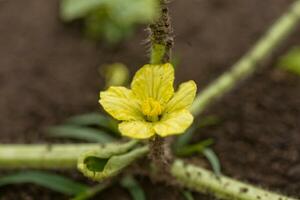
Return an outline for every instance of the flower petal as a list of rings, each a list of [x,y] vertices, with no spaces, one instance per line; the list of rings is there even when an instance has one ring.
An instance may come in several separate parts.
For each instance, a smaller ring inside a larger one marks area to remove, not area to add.
[[[192,104],[196,94],[197,87],[194,81],[189,81],[185,82],[180,85],[178,90],[167,104],[165,108],[164,112],[169,113],[180,110],[184,109],[188,109],[191,105]]]
[[[120,87],[112,86],[107,90],[103,92],[100,92],[100,98],[99,103],[103,106],[104,110],[114,117],[115,119],[120,120],[136,120],[143,119],[142,112],[141,114],[139,103],[132,93],[132,91],[124,87]]]
[[[153,128],[153,124],[148,122],[142,121],[131,121],[127,122],[123,122],[120,124],[119,125],[119,129],[122,135],[125,136],[136,139],[144,139],[149,138],[155,134],[155,132]]]
[[[161,121],[155,124],[154,128],[156,133],[162,137],[165,137],[171,135],[183,133],[192,123],[193,121],[193,117],[188,110],[180,110],[182,111],[174,112],[164,115]]]
[[[131,84],[132,90],[136,97],[142,100],[146,100],[148,98],[152,98],[158,101],[164,106],[174,94],[173,81],[174,83],[174,69],[171,64],[167,63],[162,65],[144,65],[141,69],[137,71]]]

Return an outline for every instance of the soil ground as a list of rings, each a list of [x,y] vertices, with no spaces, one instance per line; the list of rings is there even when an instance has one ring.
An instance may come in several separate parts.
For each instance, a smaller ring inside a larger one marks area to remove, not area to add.
[[[0,5],[0,124],[0,143],[46,143],[47,139],[43,131],[45,127],[61,122],[66,118],[75,114],[98,110],[97,98],[103,82],[97,73],[98,67],[102,64],[119,61],[127,64],[133,73],[138,67],[147,62],[146,48],[143,44],[146,34],[141,27],[136,36],[115,48],[111,48],[101,43],[96,44],[83,38],[77,26],[67,26],[61,23],[58,17],[58,0],[33,0],[21,1],[1,0]],[[214,148],[221,161],[224,174],[283,193],[300,197],[300,78],[275,70],[276,57],[295,45],[299,45],[300,28],[263,64],[261,69],[251,78],[246,80],[235,90],[211,106],[205,114],[213,114],[222,119],[222,123],[216,126],[203,129],[195,136],[194,141],[212,137],[216,142]],[[177,73],[177,81],[196,80],[200,92],[210,82],[236,62],[286,9],[291,2],[286,0],[196,0],[184,1],[176,0],[171,3],[171,9],[176,37],[175,54],[179,61]],[[66,199],[66,196],[35,186],[27,184],[26,185],[5,187],[0,190],[3,199]],[[182,199],[177,189],[170,186],[153,184],[146,177],[139,177],[149,199]],[[97,199],[130,199],[128,193],[116,185],[100,195]],[[195,195],[198,200],[213,199],[207,196]],[[73,177],[82,178],[79,173],[67,173]]]

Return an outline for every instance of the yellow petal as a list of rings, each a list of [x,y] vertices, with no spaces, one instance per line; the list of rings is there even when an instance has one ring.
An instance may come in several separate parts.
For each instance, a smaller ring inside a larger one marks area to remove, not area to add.
[[[143,119],[142,112],[141,114],[139,103],[132,93],[132,91],[124,87],[118,87],[112,86],[114,87],[111,87],[107,90],[103,92],[100,92],[100,98],[99,103],[103,106],[104,110],[114,117],[115,119],[120,120],[136,120]]]
[[[193,102],[194,99],[196,94],[197,87],[194,81],[188,81],[186,82],[185,82],[180,85],[178,90],[167,104],[165,108],[164,112],[169,113],[180,110],[185,109],[189,109],[189,108]]]
[[[131,84],[132,90],[136,97],[144,101],[150,98],[159,101],[164,106],[174,94],[173,81],[174,83],[174,69],[171,64],[167,63],[162,65],[144,65],[141,69],[137,71]]]
[[[154,128],[156,133],[162,137],[165,137],[171,135],[183,133],[192,123],[193,121],[193,117],[188,110],[180,110],[182,111],[173,112],[169,114],[164,115],[161,121],[155,124]]]
[[[119,129],[122,135],[125,136],[136,139],[145,139],[149,138],[155,134],[152,123],[151,123],[144,121],[131,121],[127,122],[123,122],[120,124],[119,125]]]

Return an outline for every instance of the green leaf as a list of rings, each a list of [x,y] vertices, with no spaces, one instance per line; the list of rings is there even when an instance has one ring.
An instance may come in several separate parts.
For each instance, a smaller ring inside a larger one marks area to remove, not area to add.
[[[113,119],[102,114],[98,113],[87,113],[85,114],[78,115],[70,118],[65,122],[68,124],[82,126],[97,126],[105,128],[115,133],[117,133],[119,134],[117,122]]]
[[[137,159],[145,155],[149,150],[147,146],[138,147],[134,148],[138,142],[133,140],[123,144],[113,144],[107,145],[105,149],[101,148],[86,152],[81,155],[78,160],[78,165],[77,163],[78,168],[83,174],[91,179],[96,181],[100,181],[105,179],[116,175],[121,172],[124,168],[128,166]]]
[[[295,47],[286,54],[281,57],[277,65],[282,69],[294,74],[300,76],[300,47]]]
[[[135,25],[141,24],[147,24],[152,22],[160,15],[159,8],[159,0],[62,0],[60,7],[60,14],[62,19],[67,22],[78,19],[84,19],[86,30],[85,29],[86,35],[93,39],[103,38],[107,41],[112,44],[118,42],[123,39],[130,35],[133,31]]]
[[[211,165],[214,172],[217,176],[220,176],[221,174],[221,168],[219,160],[217,156],[214,151],[210,148],[205,148],[202,152],[203,154],[208,160],[210,164]]]
[[[58,126],[54,126],[47,129],[47,132],[49,136],[53,137],[66,138],[82,140],[88,141],[92,142],[105,143],[111,142],[115,140],[112,136],[103,131],[92,128],[83,127],[71,125],[62,125]]]
[[[175,152],[188,144],[191,140],[194,133],[196,129],[196,126],[194,125],[192,125],[186,132],[178,137],[177,138],[175,142],[172,147]]]
[[[217,125],[221,123],[221,119],[219,117],[212,115],[208,115],[210,116],[206,116],[201,119],[200,120],[198,124],[197,125],[198,128],[204,128]]]
[[[0,177],[0,186],[3,186],[11,184],[18,184],[31,183],[42,186],[47,188],[64,194],[71,195],[75,195],[82,192],[86,191],[88,188],[88,186],[74,181],[68,178],[62,176],[47,172],[37,171],[24,171],[26,172],[21,172],[5,176]]]
[[[93,171],[103,171],[103,170],[109,159],[107,158],[99,158],[94,156],[90,156],[86,158],[85,157],[84,163],[88,169],[88,170]]]
[[[111,182],[107,182],[109,181],[105,182],[102,182],[99,184],[90,188],[85,191],[82,192],[78,194],[73,198],[71,199],[74,200],[88,200],[90,199],[98,193],[103,191],[111,185]]]
[[[187,190],[183,191],[182,192],[182,193],[186,200],[194,200],[194,198],[191,192],[189,191],[185,191]]]
[[[198,128],[204,128],[209,126],[213,126],[218,124],[222,121],[217,117],[212,115],[208,116],[206,116],[201,119],[198,123],[194,123],[194,125],[189,128],[186,132],[178,137],[177,138],[173,146],[172,147],[175,152],[176,152],[176,150],[181,148],[184,146],[188,145],[192,139],[193,135]]]
[[[62,19],[66,21],[70,21],[76,19],[85,17],[88,14],[103,7],[108,8],[109,12],[109,16],[114,19],[118,22],[122,24],[128,24],[134,22],[139,22],[146,23],[152,21],[159,14],[158,5],[159,5],[157,0],[62,0],[60,10]]]
[[[131,195],[133,200],[146,200],[145,194],[142,188],[138,182],[131,176],[125,176],[121,181],[121,185],[128,190]]]
[[[209,146],[213,144],[213,139],[206,139],[208,140],[204,140],[195,144],[187,145],[180,148],[176,149],[176,155],[181,156],[189,156],[195,153],[202,153],[202,151],[206,149]]]
[[[107,2],[107,0],[61,0],[60,8],[60,12],[61,18],[65,21],[72,21],[72,20],[84,17],[93,10],[94,10],[106,4]]]

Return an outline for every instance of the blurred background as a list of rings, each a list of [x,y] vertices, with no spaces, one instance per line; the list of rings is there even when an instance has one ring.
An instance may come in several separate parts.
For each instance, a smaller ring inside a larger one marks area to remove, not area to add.
[[[132,25],[113,27],[113,33],[106,25],[114,22],[100,22],[105,24],[99,38],[85,30],[87,22],[80,19],[67,23],[60,18],[59,0],[0,0],[0,143],[45,143],[50,141],[44,135],[44,129],[48,126],[59,123],[68,117],[77,114],[100,110],[98,103],[98,93],[104,86],[104,80],[99,73],[99,67],[111,63],[120,62],[128,66],[132,74],[149,60],[149,46],[144,44],[147,37],[146,24],[138,21]],[[300,44],[300,27],[296,32],[262,64],[262,68],[251,78],[245,81],[236,89],[211,107],[206,113],[218,116],[222,121],[218,126],[208,127],[195,136],[194,140],[212,137],[216,141],[215,150],[219,157],[225,174],[292,195],[300,196],[300,80],[299,76],[281,71],[275,68],[278,58],[293,47]],[[176,73],[176,81],[180,82],[192,79],[196,81],[200,92],[207,85],[238,60],[285,10],[291,2],[286,0],[226,0],[175,0],[170,3],[170,10],[174,29],[175,45],[173,54],[177,64]],[[66,198],[41,188],[33,186],[20,187],[14,186],[0,189],[7,199],[32,199],[37,194],[41,194],[43,199]],[[150,199],[179,199],[175,189],[164,185],[153,187],[148,179],[140,178]],[[116,191],[117,195],[114,199],[128,199],[121,188],[112,188],[109,192]],[[211,198],[198,196],[198,200]],[[17,189],[20,194],[14,194]],[[197,163],[197,156],[193,158]]]

